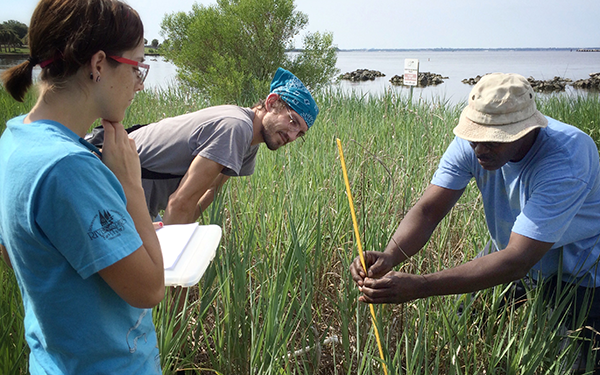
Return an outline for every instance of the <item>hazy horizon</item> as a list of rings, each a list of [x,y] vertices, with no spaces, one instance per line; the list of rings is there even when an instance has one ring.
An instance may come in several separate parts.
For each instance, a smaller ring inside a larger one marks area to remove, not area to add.
[[[376,2],[367,2],[360,0],[295,0],[296,10],[308,15],[308,24],[294,40],[295,47],[302,48],[302,37],[308,32],[333,32],[334,42],[340,50],[374,49],[398,49],[402,50],[421,49],[510,49],[551,48],[566,49],[591,48],[600,44],[597,21],[600,17],[600,1],[580,0],[563,1],[557,0],[507,0],[503,2],[484,2],[477,0],[422,0],[418,2],[400,2],[396,0],[380,0]],[[160,34],[160,25],[165,15],[177,12],[191,12],[193,4],[211,6],[216,4],[216,0],[170,0],[166,2],[157,0],[126,0],[140,15],[145,26],[145,37],[149,42],[157,38],[161,43],[163,38]],[[0,22],[13,19],[28,24],[38,0],[3,0],[3,18]]]

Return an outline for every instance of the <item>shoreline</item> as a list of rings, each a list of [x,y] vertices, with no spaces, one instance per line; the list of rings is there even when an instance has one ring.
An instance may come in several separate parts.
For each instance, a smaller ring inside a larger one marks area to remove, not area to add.
[[[396,49],[360,48],[354,49],[337,49],[337,52],[404,52],[409,51],[413,52],[418,51],[442,52],[479,51],[560,51],[583,52],[600,52],[600,48],[594,47],[573,47],[569,48],[412,48],[404,49],[400,48]],[[28,53],[0,53],[0,58],[15,57],[28,58]],[[145,53],[145,56],[151,56],[153,57],[162,56],[158,53]],[[286,52],[301,52],[301,49],[292,49],[290,50],[286,50]]]

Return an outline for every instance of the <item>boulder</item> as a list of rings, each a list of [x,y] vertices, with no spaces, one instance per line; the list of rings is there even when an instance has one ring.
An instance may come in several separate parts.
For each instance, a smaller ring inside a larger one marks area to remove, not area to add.
[[[572,86],[579,89],[585,89],[596,90],[600,91],[600,73],[591,73],[590,78],[578,80],[572,83]]]
[[[528,81],[534,90],[534,91],[547,93],[549,92],[564,91],[567,84],[572,80],[556,76],[552,79],[546,80],[537,80],[532,77],[527,78]]]
[[[382,72],[374,70],[364,69],[357,69],[357,70],[340,75],[340,79],[348,80],[354,82],[358,82],[362,81],[373,80],[376,78],[386,76]]]
[[[474,85],[478,83],[479,81],[483,76],[477,75],[476,77],[468,78],[462,80],[461,82],[470,85]],[[485,73],[484,76],[488,74],[491,74],[489,73]]]
[[[434,85],[443,84],[444,80],[449,78],[436,73],[426,72],[419,72],[417,79],[417,87],[436,86]],[[403,75],[394,75],[389,81],[394,85],[404,85]]]
[[[571,82],[571,80],[566,78],[556,77],[552,79],[548,80],[537,80],[532,77],[526,78],[530,84],[535,91],[540,92],[547,92],[564,91],[567,84]],[[482,76],[478,75],[472,78],[463,79],[462,82],[466,84],[473,85],[477,84],[482,77],[491,73],[488,73]]]

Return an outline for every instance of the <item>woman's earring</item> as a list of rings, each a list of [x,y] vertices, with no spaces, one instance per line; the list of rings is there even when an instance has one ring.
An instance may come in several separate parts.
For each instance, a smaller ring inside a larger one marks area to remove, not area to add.
[[[97,77],[95,81],[98,82],[100,82],[100,74],[97,70]]]
[[[94,79],[93,74],[94,73],[90,73],[90,79],[93,80]]]

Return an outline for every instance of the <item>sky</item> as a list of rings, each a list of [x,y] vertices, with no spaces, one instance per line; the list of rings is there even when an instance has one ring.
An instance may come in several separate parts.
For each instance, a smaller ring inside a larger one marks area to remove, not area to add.
[[[341,49],[396,49],[431,48],[600,48],[600,1],[596,0],[370,0],[295,0],[296,9],[306,14],[310,22],[295,41],[296,48],[302,47],[302,36],[307,32],[332,32],[335,45]],[[211,5],[216,4],[216,0],[125,0],[141,14],[145,29],[145,37],[149,42],[157,38],[161,43],[163,38],[160,34],[160,24],[165,14],[191,11],[193,4]],[[3,0],[0,22],[12,19],[28,24],[37,0]]]

